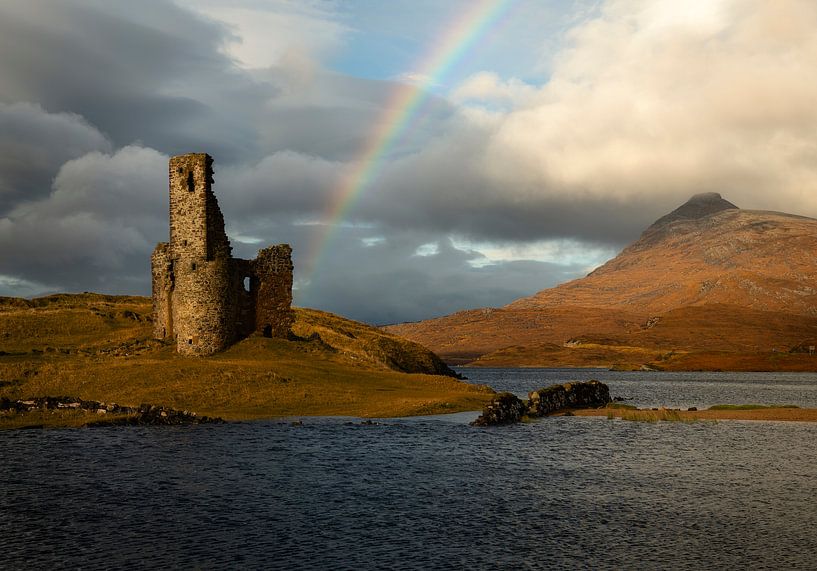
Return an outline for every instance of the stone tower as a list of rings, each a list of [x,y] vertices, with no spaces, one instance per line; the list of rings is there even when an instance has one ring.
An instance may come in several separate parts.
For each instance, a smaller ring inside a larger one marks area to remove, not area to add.
[[[172,157],[169,164],[170,222],[170,242],[158,244],[152,256],[152,272],[155,338],[175,340],[178,352],[185,354],[208,355],[224,349],[237,340],[254,332],[268,336],[287,337],[293,321],[291,247],[283,244],[262,249],[255,260],[236,259],[231,256],[231,247],[225,232],[223,217],[212,189],[213,179],[212,158],[203,152]]]

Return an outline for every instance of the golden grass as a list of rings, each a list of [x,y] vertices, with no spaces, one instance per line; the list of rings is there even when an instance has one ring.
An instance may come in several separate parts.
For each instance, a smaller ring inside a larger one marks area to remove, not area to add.
[[[707,410],[752,410],[763,409],[786,408],[800,408],[796,405],[772,405],[750,404],[721,404],[712,406]]]
[[[656,411],[650,410],[622,410],[618,417],[625,421],[648,422],[670,421],[675,422],[681,421],[688,422],[694,422],[698,419],[681,416],[680,411],[669,409],[660,409]],[[608,419],[617,417],[608,412]]]
[[[577,416],[604,416],[610,419],[619,418],[625,420],[647,422],[672,421],[691,422],[702,421],[737,420],[817,422],[817,409],[800,408],[788,406],[771,406],[758,408],[755,404],[748,407],[736,406],[729,408],[717,408],[713,407],[705,410],[693,411],[661,408],[656,410],[646,409],[626,409],[611,407],[596,409],[579,409],[571,411]]]
[[[682,307],[658,314],[636,314],[609,308],[579,306],[561,304],[535,309],[510,308],[466,311],[427,321],[389,326],[388,330],[419,342],[449,360],[472,366],[495,367],[612,367],[621,370],[639,370],[644,365],[657,370],[689,371],[702,370],[755,371],[817,371],[817,356],[806,353],[788,353],[789,348],[813,345],[817,318],[810,315],[797,315],[715,303],[699,306]],[[662,319],[653,327],[644,327],[647,320],[659,314]],[[579,345],[565,347],[565,340],[580,339]]]
[[[434,360],[420,347],[362,324],[320,312],[299,309],[295,332],[304,337],[319,332],[320,338],[289,340],[250,337],[224,352],[208,358],[179,356],[171,346],[150,340],[150,324],[125,314],[125,310],[137,315],[149,314],[149,299],[131,298],[119,306],[115,298],[81,303],[62,302],[59,307],[8,309],[0,310],[0,341],[10,325],[15,327],[0,348],[10,354],[0,356],[0,397],[15,399],[42,396],[70,396],[130,406],[149,403],[235,421],[286,416],[343,415],[366,417],[389,417],[478,410],[493,393],[492,389],[471,385],[447,376],[402,373],[393,368],[420,367]],[[98,317],[99,311],[112,317]],[[0,425],[12,423],[7,417]]]

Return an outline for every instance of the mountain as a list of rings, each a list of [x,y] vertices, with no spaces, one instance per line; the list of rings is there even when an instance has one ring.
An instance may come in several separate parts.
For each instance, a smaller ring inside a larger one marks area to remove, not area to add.
[[[817,340],[817,220],[783,213],[740,209],[714,192],[693,196],[689,201],[649,226],[638,240],[584,278],[578,279],[515,301],[502,308],[472,310],[418,323],[389,326],[387,330],[422,343],[450,362],[484,365],[600,366],[666,368],[811,369],[817,365],[799,353]]]

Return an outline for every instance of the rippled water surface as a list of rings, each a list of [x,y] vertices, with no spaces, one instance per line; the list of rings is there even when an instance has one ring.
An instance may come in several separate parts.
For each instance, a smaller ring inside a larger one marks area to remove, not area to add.
[[[790,404],[817,409],[817,373],[739,373],[717,372],[620,372],[603,369],[494,369],[462,368],[458,370],[470,378],[472,382],[487,384],[499,391],[509,391],[526,398],[528,392],[548,385],[576,380],[583,381],[594,379],[604,382],[610,387],[611,395],[631,399],[633,404],[640,407],[651,407],[664,406],[673,408],[708,407],[717,404]]]
[[[349,425],[350,419],[304,419],[303,427],[273,421],[219,426],[12,431],[0,432],[0,568],[146,568],[407,569],[582,568],[699,569],[703,568],[816,569],[817,561],[817,424],[776,422],[638,423],[600,418],[560,417],[502,428],[478,429],[466,425],[473,413],[441,417],[392,420],[376,426]],[[595,378],[610,383],[613,394],[630,397],[638,404],[707,405],[719,402],[775,402],[817,407],[817,375],[648,376],[600,371],[528,370],[467,370],[470,379],[517,393],[568,379]]]

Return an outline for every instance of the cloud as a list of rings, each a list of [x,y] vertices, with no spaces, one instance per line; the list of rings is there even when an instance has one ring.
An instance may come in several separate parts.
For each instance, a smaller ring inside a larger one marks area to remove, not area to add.
[[[189,9],[198,11],[228,26],[232,32],[223,49],[230,56],[241,66],[247,68],[264,68],[279,65],[282,59],[296,57],[318,61],[340,47],[343,38],[349,30],[338,21],[329,4],[307,0],[302,0],[296,3],[283,0],[271,0],[261,3],[250,0],[233,1],[227,4],[213,0],[184,0],[180,2]]]
[[[814,130],[817,125],[817,108],[810,104],[817,95],[817,83],[804,79],[817,72],[817,38],[810,32],[817,23],[817,8],[810,2],[787,0],[771,4],[763,1],[674,3],[674,2],[609,1],[598,17],[577,27],[571,34],[572,46],[557,56],[552,76],[532,102],[507,114],[492,137],[487,153],[496,182],[506,181],[515,190],[537,185],[540,198],[558,205],[568,197],[589,204],[599,199],[635,206],[649,201],[648,214],[653,216],[697,191],[716,190],[743,206],[779,208],[817,215],[817,193],[807,198],[804,191],[817,188]]]
[[[590,9],[580,1],[575,19],[549,5],[522,1],[433,92],[400,137],[378,155],[377,176],[348,203],[347,219],[333,228],[323,267],[300,279],[298,301],[378,322],[417,318],[477,305],[496,305],[584,272],[595,260],[634,239],[647,225],[697,192],[716,191],[737,205],[817,216],[817,82],[817,7],[805,0],[691,1],[610,0]],[[7,0],[0,7],[0,243],[0,292],[28,291],[38,288],[148,293],[150,250],[167,235],[166,160],[172,154],[204,150],[215,156],[216,190],[237,255],[251,257],[264,243],[289,242],[295,246],[296,274],[306,263],[310,244],[327,230],[320,220],[336,201],[343,177],[365,154],[377,129],[388,129],[396,93],[415,88],[394,80],[366,79],[332,70],[354,70],[365,76],[392,78],[411,70],[437,38],[432,37],[461,7],[428,1],[401,7],[399,23],[380,3],[186,2],[155,0],[128,4],[89,0],[75,2]],[[375,45],[401,65],[367,74],[360,66],[380,57]],[[419,29],[429,45],[418,46],[411,32]],[[546,20],[548,33],[537,41]]]
[[[284,151],[270,155],[253,165],[228,166],[220,170],[216,162],[216,191],[219,195],[222,208],[229,221],[228,226],[240,234],[252,235],[254,226],[274,219],[292,221],[293,217],[303,220],[314,218],[326,202],[328,192],[339,178],[344,164],[291,151]]]
[[[49,192],[53,175],[64,162],[95,150],[104,151],[111,149],[109,142],[101,133],[79,116],[71,113],[48,113],[38,105],[22,102],[6,104],[0,102],[0,215],[8,211],[11,206],[21,200],[30,200]]]
[[[139,147],[126,147],[113,154],[93,152],[68,162],[61,168],[54,182],[51,194],[45,198],[20,204],[0,220],[0,247],[5,253],[0,262],[0,274],[17,281],[50,284],[68,291],[91,289],[116,292],[134,291],[134,286],[143,291],[149,282],[149,256],[156,242],[167,235],[167,200],[166,179],[167,157],[151,149]]]
[[[452,99],[459,103],[480,103],[489,105],[514,106],[522,105],[531,100],[538,90],[534,87],[514,77],[504,81],[497,73],[483,71],[470,76],[458,86],[451,94]]]
[[[409,156],[403,156],[389,164],[358,206],[358,216],[392,225],[461,233],[473,239],[531,241],[563,238],[622,246],[652,222],[697,192],[716,191],[744,208],[773,209],[817,216],[817,147],[813,134],[817,126],[817,83],[806,79],[817,73],[817,36],[809,32],[817,25],[817,8],[807,1],[691,2],[618,0],[607,2],[594,17],[577,25],[568,35],[569,43],[556,55],[548,81],[539,88],[487,72],[470,77],[451,96],[465,108],[438,125],[440,135]]]
[[[338,231],[331,252],[309,286],[295,293],[295,303],[307,306],[317,306],[372,323],[381,324],[424,319],[470,308],[502,305],[532,292],[540,287],[546,287],[573,277],[584,269],[579,265],[566,265],[534,261],[504,261],[478,266],[471,265],[470,261],[481,256],[479,252],[455,247],[445,235],[425,232],[388,232],[386,237],[367,241],[373,229],[346,228]],[[365,271],[361,271],[360,261],[365,259]],[[429,247],[429,238],[436,247]]]
[[[3,78],[0,88],[0,101],[11,102],[25,101],[38,104],[50,112],[68,112],[79,115],[103,133],[118,147],[138,141],[166,152],[182,152],[208,141],[213,151],[229,158],[253,148],[252,122],[241,110],[247,106],[258,107],[267,95],[268,85],[263,89],[246,74],[241,72],[220,49],[231,38],[226,27],[165,0],[147,0],[137,3],[112,3],[101,0],[82,0],[78,2],[8,0],[0,8],[0,68]]]

